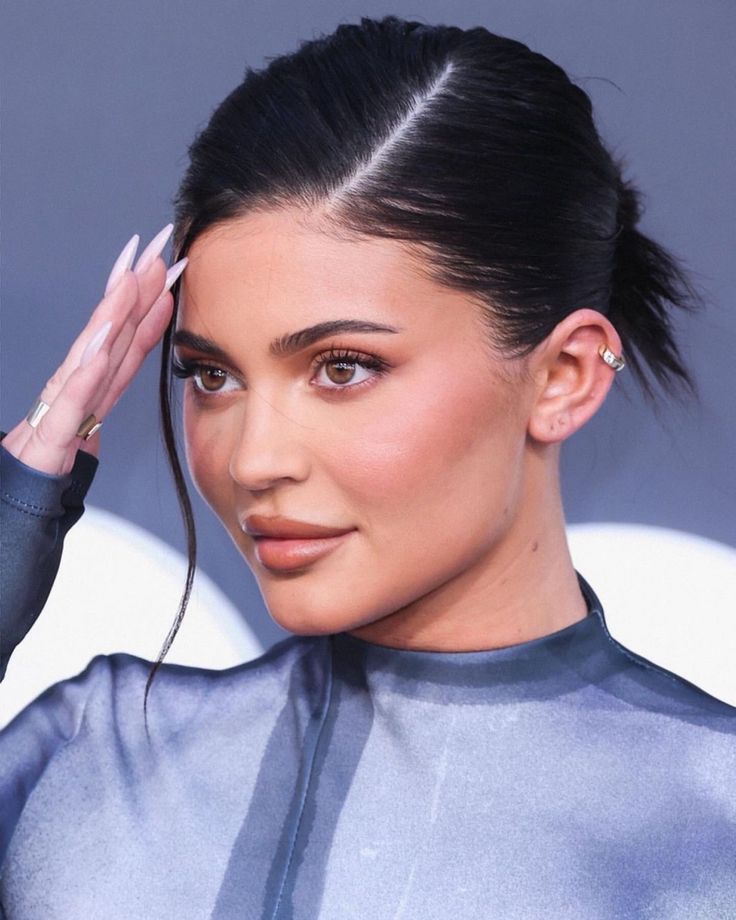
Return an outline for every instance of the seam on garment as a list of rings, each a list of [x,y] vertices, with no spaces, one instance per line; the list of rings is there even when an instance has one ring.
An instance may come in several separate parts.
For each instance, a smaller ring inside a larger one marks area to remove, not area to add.
[[[0,500],[22,512],[38,517],[54,517],[52,509],[32,504],[16,498],[8,493],[4,492],[0,494]]]
[[[678,686],[682,682],[688,683],[700,691],[704,692],[701,688],[661,666],[641,656],[626,647],[610,634],[604,620],[603,619],[604,634],[608,642],[617,650],[634,663],[655,673],[661,674]]]
[[[293,833],[278,895],[271,916],[271,920],[276,919],[282,900],[285,886],[289,875],[309,790],[311,786],[315,761],[327,717],[333,702],[333,645],[329,641],[329,667],[327,685],[322,706],[319,724],[312,749],[300,800],[298,816]]]
[[[626,647],[610,634],[602,604],[590,585],[583,577],[581,586],[586,597],[590,602],[591,612],[596,614],[602,626],[604,635],[608,643],[632,662],[653,672],[661,674],[677,685],[682,681],[690,682],[659,665],[639,655]],[[703,692],[697,685],[690,685]]]

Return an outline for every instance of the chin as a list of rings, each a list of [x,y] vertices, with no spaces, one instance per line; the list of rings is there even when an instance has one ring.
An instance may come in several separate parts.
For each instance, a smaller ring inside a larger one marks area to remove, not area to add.
[[[354,627],[353,622],[337,616],[333,618],[326,615],[324,611],[312,614],[308,612],[297,612],[292,609],[282,615],[281,611],[275,611],[266,603],[267,609],[272,619],[284,629],[296,635],[307,636],[320,636],[344,631]]]
[[[322,636],[349,630],[381,618],[381,613],[365,602],[359,605],[349,597],[347,604],[344,590],[336,591],[333,587],[313,586],[311,591],[305,581],[297,578],[291,582],[287,581],[272,585],[260,578],[259,586],[264,604],[272,620],[282,628],[298,636]]]

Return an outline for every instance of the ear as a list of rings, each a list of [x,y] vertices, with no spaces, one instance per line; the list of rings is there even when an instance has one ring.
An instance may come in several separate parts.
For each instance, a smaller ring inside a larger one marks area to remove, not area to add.
[[[563,441],[584,425],[602,405],[616,375],[615,370],[606,364],[599,353],[599,346],[606,345],[619,357],[622,353],[621,340],[611,322],[600,312],[585,307],[567,316],[531,354],[529,370],[536,383],[536,397],[530,411],[528,433],[539,442],[551,443]]]

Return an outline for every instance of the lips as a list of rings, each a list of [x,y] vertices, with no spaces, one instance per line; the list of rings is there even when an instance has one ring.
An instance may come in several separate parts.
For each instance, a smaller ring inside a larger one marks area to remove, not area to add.
[[[337,536],[325,538],[297,539],[275,539],[263,537],[255,538],[256,548],[255,553],[259,562],[266,567],[278,571],[288,571],[302,568],[316,561],[329,553],[339,545],[348,540],[351,532],[347,532]]]
[[[346,541],[355,528],[340,528],[304,522],[279,516],[266,517],[259,515],[250,515],[243,522],[242,529],[254,539],[256,557],[262,565],[272,570],[285,572],[301,569],[326,555]]]
[[[307,540],[315,538],[327,538],[340,536],[349,532],[354,528],[339,528],[305,522],[280,516],[266,516],[254,514],[246,517],[243,523],[243,530],[251,536],[282,540]]]

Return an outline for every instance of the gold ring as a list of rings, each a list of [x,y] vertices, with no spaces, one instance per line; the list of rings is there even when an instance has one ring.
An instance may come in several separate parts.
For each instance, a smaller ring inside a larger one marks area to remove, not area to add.
[[[90,414],[82,423],[77,431],[77,436],[82,438],[86,441],[94,435],[102,426],[103,422],[98,420],[94,414]]]

